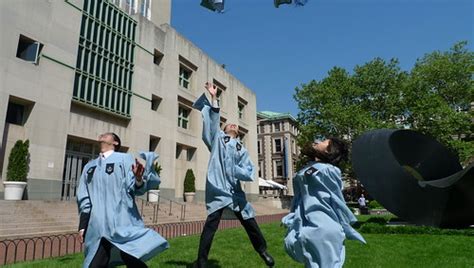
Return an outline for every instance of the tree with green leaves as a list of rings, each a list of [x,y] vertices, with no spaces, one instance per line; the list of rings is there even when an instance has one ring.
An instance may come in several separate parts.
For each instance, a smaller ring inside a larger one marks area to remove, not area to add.
[[[436,51],[419,58],[411,71],[401,71],[397,58],[387,62],[379,58],[355,67],[352,74],[342,68],[335,67],[329,71],[327,76],[319,81],[314,80],[297,88],[294,97],[298,104],[299,110],[298,118],[301,133],[298,139],[298,145],[303,146],[318,136],[337,136],[351,142],[368,130],[384,128],[408,128],[432,136],[455,152],[464,164],[472,160],[474,153],[474,129],[473,118],[474,88],[472,79],[474,70],[474,53],[468,50],[466,41],[454,45],[449,51],[443,52]],[[346,174],[352,176],[350,166],[346,166]]]
[[[474,69],[474,53],[467,49],[467,42],[456,43],[448,52],[441,52],[437,51],[426,55],[417,61],[410,74],[410,78],[406,87],[405,94],[406,105],[408,113],[407,124],[413,129],[432,136],[452,150],[464,164],[474,160],[474,118],[474,85],[473,81]]]
[[[7,181],[13,181],[26,182],[29,169],[29,140],[24,141],[18,140],[13,147],[10,153],[8,161],[7,172]]]

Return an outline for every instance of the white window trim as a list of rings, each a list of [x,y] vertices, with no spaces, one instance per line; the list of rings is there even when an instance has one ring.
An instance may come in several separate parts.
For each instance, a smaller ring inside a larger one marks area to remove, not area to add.
[[[142,16],[149,20],[151,19],[151,8],[152,0],[142,0],[142,4],[140,12]]]
[[[273,160],[274,168],[274,176],[272,177],[276,178],[280,178],[284,176],[284,172],[283,161],[282,159],[275,159]],[[282,174],[280,177],[278,174],[277,161],[280,161],[281,163],[282,170]]]
[[[273,138],[273,153],[281,153],[283,150],[283,141],[281,137],[277,138]],[[280,151],[277,151],[276,148],[276,140],[280,140]]]
[[[238,118],[242,120],[245,118],[245,104],[241,102],[238,102]],[[242,110],[241,108],[242,106]]]
[[[179,104],[178,111],[178,127],[184,129],[189,129],[190,127],[190,118],[191,110],[184,106],[180,105]],[[187,115],[186,117],[182,115],[181,110],[185,110],[187,111]],[[186,123],[186,127],[183,127],[183,121],[187,122]]]
[[[189,68],[182,64],[180,64],[179,75],[178,80],[179,86],[185,89],[190,90],[191,88],[191,82],[193,75],[193,71]],[[181,71],[181,69],[183,69],[190,73],[189,77],[187,80],[184,76],[184,74],[182,77]],[[187,82],[188,86],[186,87],[183,85],[181,81],[183,81]]]

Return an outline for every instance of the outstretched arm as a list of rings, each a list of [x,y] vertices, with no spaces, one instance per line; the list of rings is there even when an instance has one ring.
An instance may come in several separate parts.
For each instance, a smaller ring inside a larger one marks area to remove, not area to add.
[[[129,192],[134,195],[141,195],[145,194],[149,190],[158,187],[161,181],[159,177],[153,167],[154,162],[158,159],[158,155],[153,152],[140,152],[140,156],[145,162],[145,166],[139,162],[130,155],[126,160],[125,166],[126,170],[128,170],[126,179],[128,191]],[[133,165],[133,160],[135,162]]]
[[[208,101],[204,94],[195,102],[193,106],[200,110],[203,118],[203,126],[202,139],[210,151],[212,148],[213,142],[216,136],[220,130],[219,126],[220,124],[220,113],[217,101],[217,87],[211,83],[206,83],[205,87],[211,96],[212,106]]]
[[[211,96],[211,100],[214,107],[214,102],[218,101],[217,100],[217,86],[212,83],[206,82],[205,87],[207,91],[208,91]]]
[[[143,189],[146,182],[143,178],[144,168],[142,164],[136,159],[134,159],[132,155],[128,155],[124,160],[124,176],[125,182],[128,192],[134,195],[140,195],[144,194]]]

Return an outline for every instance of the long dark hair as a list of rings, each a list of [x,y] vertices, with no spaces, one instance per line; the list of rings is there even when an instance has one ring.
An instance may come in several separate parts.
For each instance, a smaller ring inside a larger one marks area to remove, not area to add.
[[[331,164],[338,166],[342,161],[346,161],[348,158],[349,147],[348,143],[341,139],[336,137],[331,137],[329,138],[330,142],[328,148],[327,158]]]
[[[315,158],[318,158],[320,162],[328,163],[337,166],[343,161],[347,160],[349,148],[348,144],[343,140],[339,138],[335,137],[331,137],[327,139],[331,140],[330,141],[326,152],[322,152],[318,151],[313,148],[313,143],[306,143],[301,149],[301,156],[304,158],[305,162],[314,161]]]

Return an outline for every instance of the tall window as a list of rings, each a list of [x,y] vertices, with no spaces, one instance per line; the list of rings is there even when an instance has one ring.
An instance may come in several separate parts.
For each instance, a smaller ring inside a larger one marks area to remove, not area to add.
[[[243,119],[244,115],[244,111],[245,105],[243,103],[239,103],[238,106],[238,115],[239,119]]]
[[[261,154],[261,142],[259,139],[257,142],[257,146],[258,154]]]
[[[282,141],[279,137],[278,139],[274,139],[275,148],[275,152],[278,153],[282,151]]]
[[[246,115],[245,112],[245,107],[248,103],[247,101],[239,96],[238,99],[238,115],[239,119],[244,119]]]
[[[280,132],[281,131],[280,124],[281,126],[280,122],[276,123],[274,125],[275,132]]]
[[[276,175],[276,177],[283,177],[283,161],[281,160],[274,160]]]
[[[190,109],[186,108],[182,106],[179,106],[178,115],[178,127],[180,127],[184,129],[188,129]]]
[[[75,76],[73,95],[73,100],[91,106],[125,117],[130,119],[130,111],[132,91],[132,79],[134,68],[135,34],[137,23],[110,1],[95,1],[85,0],[83,9]]]
[[[260,161],[259,162],[258,177],[261,178],[262,178],[263,163],[264,162]]]
[[[140,11],[141,15],[149,20],[151,19],[151,0],[142,0],[141,7],[140,6]]]
[[[180,65],[179,74],[179,85],[184,88],[189,89],[190,87],[190,81],[192,73],[192,71],[184,66],[182,65]]]
[[[128,14],[133,14],[137,13],[138,4],[137,0],[125,0],[125,5],[124,7]]]

